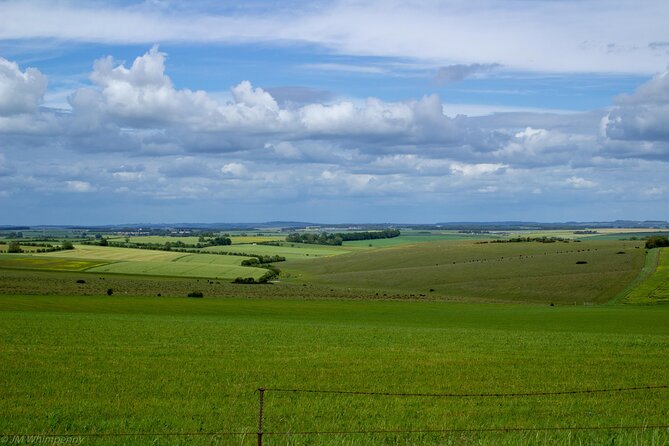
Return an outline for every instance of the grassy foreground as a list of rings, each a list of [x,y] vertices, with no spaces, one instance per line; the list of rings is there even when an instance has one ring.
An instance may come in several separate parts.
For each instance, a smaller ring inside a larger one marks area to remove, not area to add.
[[[426,393],[506,393],[669,384],[669,307],[565,307],[459,304],[436,302],[305,301],[299,300],[138,298],[124,297],[0,296],[0,434],[58,433],[249,432],[247,436],[225,437],[85,437],[85,444],[254,444],[258,396],[252,392],[260,386]],[[342,431],[412,429],[605,426],[668,424],[669,389],[649,391],[514,398],[415,398],[267,393],[265,411],[266,431]],[[667,444],[669,433],[666,429],[625,430],[605,429],[591,431],[506,432],[435,434],[385,434],[338,436],[268,436],[265,444]]]

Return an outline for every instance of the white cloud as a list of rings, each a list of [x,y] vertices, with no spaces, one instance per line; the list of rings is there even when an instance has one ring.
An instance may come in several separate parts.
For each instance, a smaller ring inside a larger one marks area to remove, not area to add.
[[[577,176],[573,176],[566,179],[565,183],[570,186],[577,189],[587,189],[596,187],[597,183],[593,181]]]
[[[467,177],[476,177],[496,172],[509,166],[506,165],[495,163],[465,164],[463,163],[453,163],[451,166],[451,171],[455,174],[461,175]]]
[[[24,113],[30,113],[36,110],[38,106],[42,103],[47,87],[47,78],[38,70],[34,68],[28,68],[22,72],[17,64],[0,57],[0,116],[6,116]]]
[[[435,67],[458,64],[469,65],[484,62],[498,62],[511,69],[544,72],[653,73],[658,67],[658,43],[669,41],[667,30],[668,13],[665,0],[654,0],[642,2],[619,0],[605,8],[599,0],[571,2],[535,1],[510,1],[500,5],[497,0],[439,2],[430,0],[406,2],[382,0],[355,2],[344,0],[320,3],[308,8],[282,7],[230,14],[202,13],[197,8],[160,6],[147,2],[143,7],[68,2],[24,1],[11,0],[0,3],[0,14],[3,18],[0,39],[56,39],[85,42],[150,44],[156,42],[262,42],[292,42],[314,44],[340,54],[407,58],[431,62]]]
[[[80,193],[95,192],[96,188],[86,181],[73,180],[69,180],[65,182],[67,191]]]
[[[237,162],[233,162],[224,165],[221,169],[221,172],[223,175],[235,177],[242,177],[246,175],[248,171],[245,165]]]

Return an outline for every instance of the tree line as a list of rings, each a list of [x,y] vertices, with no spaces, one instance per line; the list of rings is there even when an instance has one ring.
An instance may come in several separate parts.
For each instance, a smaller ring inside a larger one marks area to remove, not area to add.
[[[350,232],[334,233],[320,232],[322,233],[295,233],[289,234],[286,238],[287,242],[297,243],[314,244],[340,246],[345,241],[384,239],[398,237],[400,234],[400,230],[394,229],[386,229],[378,231]]]

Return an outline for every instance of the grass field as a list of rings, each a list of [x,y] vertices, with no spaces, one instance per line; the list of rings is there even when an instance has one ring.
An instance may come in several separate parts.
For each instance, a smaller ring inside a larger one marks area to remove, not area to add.
[[[654,264],[650,266],[655,268],[654,272],[627,294],[624,302],[631,303],[654,303],[669,302],[669,248],[658,248],[651,251],[652,255],[651,260]]]
[[[282,269],[289,275],[288,280],[375,290],[381,294],[389,294],[397,290],[416,295],[438,295],[462,298],[551,303],[603,303],[612,298],[634,279],[644,264],[644,251],[639,242],[505,243],[477,244],[473,242],[442,241],[376,250],[314,260],[286,262]]]
[[[185,255],[183,253],[167,251],[161,251],[142,249],[107,247],[92,245],[75,245],[75,249],[71,250],[39,254],[40,257],[50,257],[91,259],[111,261],[171,261]]]
[[[0,254],[0,268],[40,270],[63,271],[81,271],[95,267],[104,265],[109,263],[103,260],[94,260],[47,257],[32,255],[27,256],[20,254]]]
[[[260,268],[241,267],[241,262],[249,257],[207,254],[187,254],[175,252],[82,245],[76,245],[74,250],[63,251],[19,257],[8,255],[0,258],[0,267],[30,269],[82,271],[97,273],[204,278],[231,280],[237,277],[252,277],[256,280],[268,271]]]
[[[117,262],[88,269],[88,272],[95,273],[104,273],[157,276],[186,277],[219,279],[226,280],[231,280],[237,277],[252,277],[256,280],[265,274],[267,270],[260,268],[256,268],[237,266],[228,264],[185,262],[179,261],[174,262],[154,261],[130,261],[126,262]]]
[[[429,393],[490,393],[531,392],[628,387],[669,384],[669,307],[552,307],[404,302],[69,297],[1,296],[0,307],[0,433],[58,433],[249,432],[243,437],[87,437],[84,444],[255,444],[258,386],[275,387]],[[266,393],[265,431],[341,431],[411,429],[610,426],[667,424],[669,389],[660,390],[549,396],[493,398],[426,398]],[[640,431],[611,429],[588,431],[511,432],[435,434],[388,434],[337,436],[267,436],[267,444],[334,444],[339,445],[400,444],[667,444],[668,431],[648,428]]]
[[[252,254],[265,255],[277,255],[286,257],[288,259],[311,259],[319,257],[325,257],[348,253],[356,250],[356,248],[351,248],[336,246],[315,245],[295,243],[283,243],[279,246],[254,244],[219,246],[210,247],[203,249],[203,252],[228,252]]]

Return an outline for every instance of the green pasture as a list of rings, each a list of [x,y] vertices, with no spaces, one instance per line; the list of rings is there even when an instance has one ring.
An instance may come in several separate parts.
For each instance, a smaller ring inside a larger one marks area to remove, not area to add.
[[[649,268],[649,273],[643,278],[645,279],[629,292],[626,296],[625,302],[630,303],[650,303],[669,302],[669,248],[657,248],[650,251],[649,256],[650,263]]]
[[[179,262],[220,265],[233,265],[240,266],[242,261],[250,259],[253,257],[238,256],[232,255],[208,254],[203,253],[201,254],[187,254],[176,258],[172,261]]]
[[[201,263],[182,261],[169,262],[161,261],[122,261],[88,269],[89,272],[96,273],[106,273],[140,275],[207,278],[216,279],[233,279],[237,277],[252,277],[255,279],[259,278],[268,271],[261,268],[256,268],[237,266],[229,264],[211,263]]]
[[[321,301],[51,296],[0,296],[0,434],[102,434],[84,438],[85,444],[256,444],[258,387],[349,390],[414,393],[518,393],[667,385],[669,381],[669,307],[565,307],[431,303],[421,302]],[[283,393],[268,391],[265,396],[264,427],[267,432],[591,427],[667,425],[669,389],[652,390],[549,396],[481,398],[434,398]],[[667,429],[609,429],[597,430],[422,433],[266,436],[267,445],[400,445],[635,444],[662,445],[669,442]],[[248,433],[232,437],[196,436],[103,436],[114,433],[201,433],[224,431]]]
[[[107,262],[102,260],[94,260],[70,258],[45,257],[36,255],[8,254],[0,254],[0,268],[39,270],[64,271],[81,271],[107,264]]]
[[[281,266],[288,281],[313,283],[335,287],[342,286],[376,291],[382,296],[399,290],[405,293],[429,296],[438,295],[452,298],[571,304],[578,303],[602,303],[608,301],[625,288],[638,274],[644,263],[644,251],[637,242],[598,242],[542,243],[534,242],[512,243],[486,243],[442,241],[374,250],[313,260],[287,262]]]
[[[262,255],[277,255],[285,257],[288,259],[311,259],[319,257],[328,257],[351,252],[357,249],[338,246],[310,245],[312,244],[289,243],[283,242],[280,246],[253,244],[218,246],[204,248],[201,252],[227,252]]]

